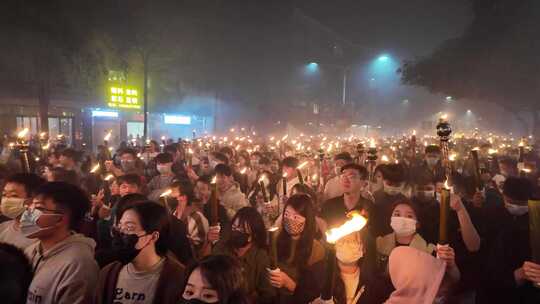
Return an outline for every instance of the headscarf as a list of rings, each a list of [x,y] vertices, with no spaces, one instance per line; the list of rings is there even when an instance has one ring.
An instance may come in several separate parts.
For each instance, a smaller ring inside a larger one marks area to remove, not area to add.
[[[390,296],[384,304],[407,304],[411,303],[422,304],[432,304],[437,294],[446,270],[446,263],[428,254],[413,248],[406,246],[401,246],[394,249],[389,258],[389,271],[391,280],[396,290]]]

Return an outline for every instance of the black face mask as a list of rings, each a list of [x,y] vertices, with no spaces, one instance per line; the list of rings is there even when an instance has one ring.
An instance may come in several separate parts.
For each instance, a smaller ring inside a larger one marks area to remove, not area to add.
[[[119,232],[113,232],[112,244],[112,248],[115,252],[117,256],[118,261],[125,265],[129,263],[139,255],[141,249],[136,249],[136,245],[140,236],[133,234],[127,234]]]
[[[179,303],[177,304],[216,304],[220,302],[215,302],[211,303],[205,302],[199,299],[193,299],[187,300],[183,298],[181,298]]]
[[[236,248],[242,248],[249,244],[249,236],[251,236],[247,233],[235,230],[234,229],[231,233],[230,238],[228,242],[231,247]]]

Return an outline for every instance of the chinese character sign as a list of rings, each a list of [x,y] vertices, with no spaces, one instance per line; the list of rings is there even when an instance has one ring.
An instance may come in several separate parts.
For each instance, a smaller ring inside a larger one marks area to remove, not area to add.
[[[132,88],[116,86],[111,86],[109,89],[109,95],[108,106],[114,108],[137,109],[141,109],[140,100],[138,94],[138,90]]]

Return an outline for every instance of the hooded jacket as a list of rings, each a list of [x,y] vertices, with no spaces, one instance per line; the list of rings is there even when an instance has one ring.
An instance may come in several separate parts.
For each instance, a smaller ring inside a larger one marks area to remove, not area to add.
[[[394,249],[389,259],[389,267],[390,277],[396,290],[391,295],[385,304],[408,304],[412,303],[419,304],[432,304],[436,297],[444,276],[446,267],[445,262],[419,250],[410,247],[402,246]]]
[[[89,303],[96,286],[99,269],[94,258],[94,253],[95,243],[92,239],[87,238],[80,234],[73,234],[44,253],[41,248],[41,244],[37,243],[27,248],[25,252],[31,262],[34,272],[34,277],[28,291],[27,304],[68,304]]]

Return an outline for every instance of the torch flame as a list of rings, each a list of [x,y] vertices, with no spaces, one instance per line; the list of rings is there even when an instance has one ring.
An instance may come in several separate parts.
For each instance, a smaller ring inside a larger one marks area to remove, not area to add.
[[[519,147],[524,147],[525,145],[523,141],[520,141],[519,143]]]
[[[381,160],[383,162],[389,162],[389,160],[388,156],[384,155],[382,155]]]
[[[529,168],[522,168],[521,170],[526,173],[530,173],[533,171]]]
[[[445,188],[443,189],[450,190],[451,189],[449,185],[448,184],[448,178],[445,182],[443,187]]]
[[[370,146],[368,147],[372,148],[376,148],[376,142],[374,138],[371,138],[370,141]]]
[[[286,135],[281,138],[281,141],[285,141],[288,137],[288,134]]]
[[[481,149],[479,147],[475,147],[471,150],[474,151],[478,151]]]
[[[109,181],[115,177],[111,174],[107,175],[104,179],[105,181]]]
[[[279,227],[275,226],[268,229],[269,232],[274,232],[279,230]]]
[[[498,150],[496,149],[489,149],[488,152],[489,155],[492,155],[498,153]]]
[[[44,150],[48,150],[50,148],[50,144],[48,143],[41,148]]]
[[[217,176],[214,176],[211,182],[211,184],[216,184],[217,180]]]
[[[449,160],[451,161],[455,161],[457,157],[457,155],[458,154],[454,153],[450,155],[449,156]]]
[[[40,132],[40,138],[43,139],[46,137],[47,133],[46,132],[42,132],[41,134]]]
[[[192,149],[190,148],[189,147],[188,152],[189,154],[193,154],[194,153]]]
[[[297,169],[301,169],[305,167],[308,163],[308,161],[306,161],[302,163],[297,167]]]
[[[18,133],[17,137],[20,138],[24,138],[27,134],[29,131],[29,129],[28,128],[24,128],[23,130]]]
[[[416,130],[413,130],[413,131],[412,135],[415,136],[416,136]]]
[[[284,172],[282,176],[283,178],[287,178],[288,174],[287,172]]]
[[[172,194],[172,190],[170,189],[169,189],[165,191],[160,195],[160,198],[167,197],[171,195]]]
[[[327,242],[333,244],[334,244],[340,239],[345,236],[355,232],[359,231],[365,227],[368,221],[363,216],[356,212],[348,213],[350,220],[349,220],[339,227],[328,230],[326,233]]]
[[[263,182],[261,183],[265,183],[267,179],[266,177],[267,176],[263,174],[263,176],[262,174],[258,181],[259,183]]]
[[[104,138],[104,141],[109,141],[112,135],[112,131],[109,131]]]
[[[316,180],[318,177],[318,175],[317,174],[313,174],[311,178],[312,180]]]
[[[244,167],[240,172],[241,174],[245,174],[247,171],[247,167]]]
[[[100,166],[101,165],[97,164],[91,169],[90,173],[95,173],[98,169],[99,171]]]
[[[440,120],[445,121],[448,119],[448,114],[444,114],[440,116]]]

